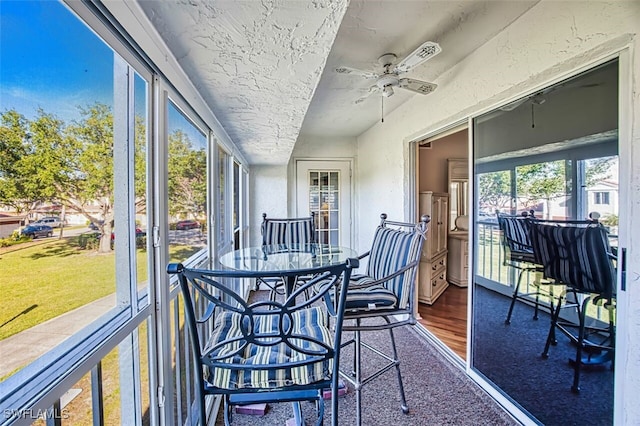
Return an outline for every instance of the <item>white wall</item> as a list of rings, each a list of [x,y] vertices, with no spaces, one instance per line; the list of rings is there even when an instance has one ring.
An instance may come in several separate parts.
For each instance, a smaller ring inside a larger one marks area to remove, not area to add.
[[[315,160],[347,160],[352,162],[354,171],[358,169],[356,142],[356,137],[328,137],[313,135],[300,135],[293,151],[291,159],[289,163],[289,195],[292,202],[290,214],[294,216],[295,212],[296,195],[295,193],[296,187],[296,161],[312,159]],[[356,199],[352,189],[351,212],[355,211]],[[356,237],[357,228],[351,227],[352,241],[357,241]],[[352,247],[360,252],[359,247]]]
[[[260,225],[262,220],[262,213],[266,213],[272,217],[292,217],[296,215],[296,208],[295,203],[296,199],[295,190],[296,181],[295,170],[295,162],[299,159],[340,159],[353,160],[354,168],[358,168],[355,161],[356,151],[356,138],[330,138],[311,135],[300,135],[293,151],[288,166],[252,166],[249,185],[251,192],[249,215],[252,221],[250,225],[250,245],[261,245]],[[356,207],[354,202],[352,208]]]
[[[356,145],[356,138],[340,137],[328,137],[313,135],[300,135],[297,141],[294,149],[292,153],[292,159],[305,158],[332,158],[351,159],[356,157],[357,152]]]
[[[262,220],[262,213],[266,213],[270,217],[288,217],[288,211],[289,199],[287,189],[287,166],[252,166],[251,169],[249,186],[251,193],[250,199],[249,214],[251,221],[249,224],[250,241],[249,242],[250,246],[261,245],[261,238],[260,227]]]
[[[623,77],[628,75],[634,92],[622,94],[622,104],[629,106],[621,111],[621,121],[627,125],[620,128],[621,174],[631,184],[621,191],[621,211],[638,211],[640,203],[640,165],[633,168],[631,164],[640,164],[640,113],[638,88],[640,84],[640,59],[637,51],[640,46],[636,34],[640,28],[640,2],[542,1],[510,26],[435,81],[441,86],[433,93],[425,97],[417,96],[385,117],[385,123],[379,123],[358,137],[357,147],[358,157],[368,159],[360,162],[356,176],[356,192],[361,198],[356,213],[361,245],[366,245],[367,230],[377,226],[377,212],[385,211],[392,217],[403,217],[405,201],[413,195],[408,193],[408,142],[466,117],[484,112],[493,107],[532,92],[588,66],[628,46],[637,53],[623,57],[621,64]],[[622,424],[640,424],[640,406],[633,395],[640,389],[640,301],[640,287],[636,281],[640,275],[640,220],[628,216],[620,225],[627,230],[620,244],[629,248],[627,298],[621,297],[618,306],[618,343],[626,351],[617,353],[616,371],[624,371],[616,382],[616,420]]]

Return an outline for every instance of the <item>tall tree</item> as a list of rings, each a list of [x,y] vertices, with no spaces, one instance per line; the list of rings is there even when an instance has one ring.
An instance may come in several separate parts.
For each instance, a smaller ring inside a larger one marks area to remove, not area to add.
[[[134,163],[134,174],[135,196],[136,214],[142,214],[146,213],[147,205],[146,201],[147,181],[147,139],[146,126],[143,117],[136,115],[135,118],[134,141],[135,146]]]
[[[502,210],[505,208],[510,208],[511,200],[511,175],[509,171],[506,170],[502,171],[479,174],[479,185],[478,183],[479,193],[478,198],[481,209],[489,210],[489,212],[493,214],[495,210]]]
[[[100,228],[102,236],[99,251],[104,252],[110,251],[110,241],[114,216],[113,204],[114,196],[113,150],[114,146],[113,135],[113,116],[109,107],[103,104],[97,103],[85,108],[81,108],[81,119],[67,128],[70,141],[69,146],[75,151],[73,156],[69,158],[69,164],[59,180],[59,190],[63,196],[66,204],[81,212],[94,223],[101,223]],[[89,211],[88,207],[95,204],[99,206],[102,222]]]
[[[168,184],[169,208],[169,215],[176,217],[185,217],[202,218],[206,212],[206,152],[204,148],[196,149],[191,142],[187,134],[177,129],[169,137]]]
[[[26,157],[29,152],[29,147],[31,135],[28,128],[29,122],[25,117],[13,110],[8,110],[0,115],[0,203],[12,207],[19,214],[28,215],[41,197],[39,193],[33,190],[33,186],[28,183],[32,176],[24,173],[22,159]]]
[[[60,202],[58,187],[59,178],[62,176],[70,146],[63,136],[63,130],[64,122],[53,115],[46,113],[40,108],[35,119],[30,122],[14,111],[8,111],[3,114],[2,139],[3,147],[6,151],[0,166],[3,180],[3,184],[0,190],[2,202],[13,206],[19,211],[27,214],[42,202]]]
[[[565,197],[568,191],[567,184],[566,165],[564,160],[524,165],[517,167],[516,172],[516,191],[518,196],[519,204],[523,205],[527,210],[542,202],[546,205],[545,211],[550,212],[549,205],[552,200]]]
[[[99,223],[99,217],[94,217],[88,206],[98,203],[103,224],[100,251],[110,251],[111,226],[113,219],[113,118],[109,108],[101,103],[81,109],[81,121],[65,127],[64,122],[52,114],[39,110],[35,119],[28,121],[14,111],[9,111],[2,115],[3,124],[0,131],[4,156],[0,163],[0,171],[3,185],[0,192],[3,202],[14,205],[45,202],[59,202],[76,210],[95,223]]]
[[[64,122],[53,115],[40,110],[36,118],[30,121],[14,111],[3,113],[0,131],[0,142],[2,149],[0,165],[0,202],[25,209],[31,204],[56,201],[81,213],[89,220],[99,225],[102,236],[99,251],[109,252],[114,215],[113,114],[108,106],[97,103],[80,109],[81,119],[65,127]],[[206,213],[206,197],[207,169],[205,148],[195,148],[186,134],[178,130],[169,136],[169,186],[170,214],[201,219]],[[146,152],[146,128],[142,118],[136,116],[134,134],[134,177],[136,212],[146,212]],[[96,204],[99,208],[99,214],[94,214]]]

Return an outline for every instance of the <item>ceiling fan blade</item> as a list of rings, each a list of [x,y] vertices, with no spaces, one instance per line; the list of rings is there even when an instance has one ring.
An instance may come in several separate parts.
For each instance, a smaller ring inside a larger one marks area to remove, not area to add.
[[[375,85],[370,87],[368,93],[363,96],[355,101],[354,103],[357,104],[359,104],[363,102],[370,96],[374,93],[378,92],[379,88]]]
[[[399,87],[418,93],[425,95],[430,93],[434,91],[438,86],[434,83],[408,78],[403,78],[399,80]]]
[[[415,67],[421,64],[425,61],[439,54],[442,50],[438,43],[427,41],[420,46],[405,58],[395,67],[395,71],[399,73],[406,72]]]
[[[357,75],[361,76],[365,78],[370,78],[370,79],[379,77],[379,74],[369,71],[365,71],[349,67],[342,66],[335,69],[336,72],[342,74],[350,74]]]

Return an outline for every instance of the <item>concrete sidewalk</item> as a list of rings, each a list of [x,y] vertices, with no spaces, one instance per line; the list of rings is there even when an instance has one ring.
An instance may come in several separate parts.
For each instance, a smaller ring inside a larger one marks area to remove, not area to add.
[[[0,341],[0,377],[3,377],[23,367],[38,358],[57,345],[92,322],[115,306],[115,294],[112,294],[52,319]]]

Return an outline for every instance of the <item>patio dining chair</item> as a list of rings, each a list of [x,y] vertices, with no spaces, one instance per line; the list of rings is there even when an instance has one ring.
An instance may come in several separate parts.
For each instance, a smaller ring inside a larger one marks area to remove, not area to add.
[[[549,313],[553,312],[553,287],[549,288],[550,306],[540,304],[541,285],[546,283],[534,280],[530,283],[534,290],[523,293],[520,292],[523,276],[529,276],[530,273],[541,272],[542,266],[536,262],[529,234],[530,223],[529,218],[533,218],[533,213],[524,212],[520,215],[511,216],[496,211],[499,228],[501,232],[501,243],[503,250],[503,265],[514,268],[519,271],[515,287],[512,293],[510,306],[504,324],[510,324],[513,311],[517,300],[529,303],[534,295],[534,315],[532,319],[537,320],[540,307],[547,309]]]
[[[595,221],[587,225],[535,222],[531,223],[531,236],[534,249],[542,264],[545,276],[565,285],[566,289],[561,296],[553,313],[551,325],[542,356],[548,359],[550,346],[554,342],[556,329],[569,338],[576,347],[575,359],[570,360],[574,370],[573,384],[571,388],[574,393],[580,392],[580,375],[582,367],[586,365],[599,365],[610,362],[613,368],[615,333],[615,323],[614,319],[616,278],[615,259],[610,246],[607,230],[600,224]],[[589,317],[589,326],[587,322],[588,308],[589,304],[602,306],[607,310],[608,318],[599,320]],[[574,310],[577,321],[566,314],[561,317],[561,313],[567,309]],[[572,294],[572,298],[567,298],[567,293]]]
[[[167,265],[167,273],[177,275],[183,300],[187,331],[189,336],[197,393],[199,425],[207,425],[205,397],[209,395],[220,395],[223,401],[225,426],[231,424],[233,406],[258,403],[293,402],[294,416],[298,425],[304,425],[300,401],[315,402],[318,416],[316,424],[322,425],[324,413],[323,389],[331,389],[331,425],[338,425],[338,372],[341,336],[347,285],[353,268],[358,266],[358,259],[350,259],[343,263],[305,270],[268,273],[246,271],[191,269],[175,263]],[[285,277],[303,275],[313,275],[282,303],[269,301],[247,302],[234,289],[257,278],[271,278],[277,275]],[[296,296],[313,285],[315,291],[311,297],[296,303]],[[342,294],[337,303],[329,294]],[[328,326],[330,316],[336,327]]]
[[[341,370],[340,374],[356,388],[356,423],[361,425],[362,397],[362,387],[395,366],[401,399],[401,409],[406,415],[409,411],[405,396],[400,367],[393,331],[397,327],[415,324],[416,293],[415,288],[416,274],[423,244],[425,240],[429,216],[424,215],[419,223],[407,223],[387,220],[387,215],[382,213],[380,224],[375,231],[371,248],[358,259],[368,258],[366,274],[354,274],[351,278],[346,300],[345,321],[342,330],[352,332],[354,337],[342,343],[343,347],[354,345],[353,369],[350,373]],[[385,329],[389,331],[392,354],[386,354],[361,339],[361,333]],[[387,364],[367,377],[363,377],[362,368],[362,348],[368,349],[382,358]]]
[[[313,211],[309,217],[291,218],[268,218],[266,212],[262,214],[263,220],[261,228],[263,245],[281,245],[285,248],[289,248],[298,244],[316,243],[315,232],[315,215]]]
[[[315,228],[315,216],[313,211],[309,217],[291,218],[268,218],[266,213],[262,213],[263,221],[261,227],[263,249],[266,255],[276,252],[295,252],[305,245],[316,243]],[[278,295],[286,295],[286,286],[283,279],[275,278],[271,279],[259,279],[259,283],[266,285],[270,292],[270,300],[274,301]],[[298,277],[302,280],[309,277]]]

